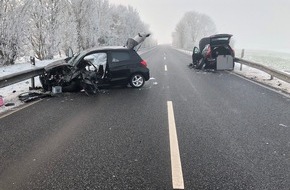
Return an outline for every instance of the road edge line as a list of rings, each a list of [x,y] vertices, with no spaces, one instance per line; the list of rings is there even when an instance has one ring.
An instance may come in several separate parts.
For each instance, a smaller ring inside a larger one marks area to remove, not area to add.
[[[276,93],[277,93],[287,98],[290,98],[290,95],[286,92],[284,92],[284,91],[271,86],[265,83],[253,80],[253,79],[248,78],[245,76],[235,72],[227,72],[230,73],[232,75],[236,76],[247,81],[257,85],[264,88]]]
[[[12,114],[24,109],[37,103],[43,100],[44,99],[39,99],[41,100],[37,100],[33,102],[28,104],[29,105],[26,105],[19,107],[15,110],[11,111],[8,110],[8,113],[4,113],[3,115],[0,115],[0,119],[2,119],[10,115],[12,115]]]

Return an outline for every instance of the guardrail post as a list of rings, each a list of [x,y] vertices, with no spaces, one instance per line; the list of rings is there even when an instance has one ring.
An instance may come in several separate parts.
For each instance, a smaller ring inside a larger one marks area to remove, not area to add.
[[[244,51],[246,50],[242,49],[241,56],[242,59],[244,56]],[[240,71],[242,71],[242,66],[244,65],[240,63]]]
[[[31,89],[35,89],[35,81],[33,76],[31,79]]]
[[[33,76],[31,79],[31,88],[29,89],[35,89],[35,81]],[[35,57],[31,56],[30,57],[30,61],[33,66],[35,66]]]
[[[244,56],[244,54],[245,50],[243,49],[242,48],[241,57],[242,59]]]

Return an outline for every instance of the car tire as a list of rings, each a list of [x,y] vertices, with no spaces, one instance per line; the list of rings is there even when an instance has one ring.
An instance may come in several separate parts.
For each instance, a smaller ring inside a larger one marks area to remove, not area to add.
[[[138,73],[134,74],[131,76],[131,77],[129,82],[131,87],[136,88],[140,88],[144,85],[145,81],[145,79],[143,75]]]

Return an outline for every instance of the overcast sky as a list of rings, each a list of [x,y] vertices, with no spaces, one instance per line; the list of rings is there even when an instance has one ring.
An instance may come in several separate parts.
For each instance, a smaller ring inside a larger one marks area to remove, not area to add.
[[[217,27],[218,33],[229,33],[234,35],[236,48],[255,49],[278,50],[290,51],[290,0],[108,0],[112,3],[116,4],[131,5],[138,11],[142,20],[149,25],[152,32],[159,43],[171,43],[171,35],[174,30],[177,23],[181,19],[185,12],[191,11],[195,11],[206,14],[212,18]]]

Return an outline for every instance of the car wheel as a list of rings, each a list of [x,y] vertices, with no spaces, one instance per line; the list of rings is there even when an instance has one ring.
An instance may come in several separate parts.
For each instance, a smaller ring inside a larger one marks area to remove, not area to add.
[[[135,88],[140,88],[144,85],[145,81],[145,79],[142,74],[135,74],[130,78],[130,82],[129,82],[132,87]]]

